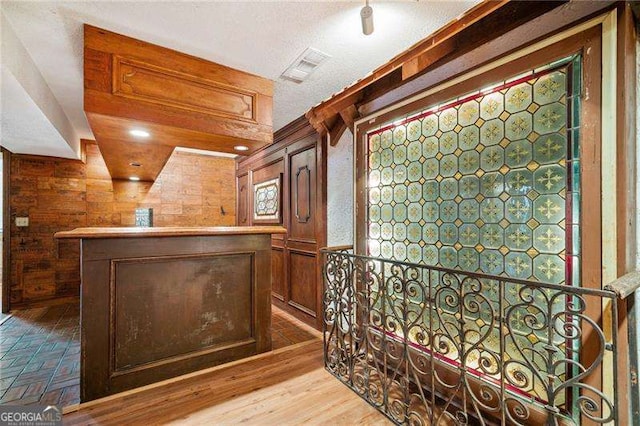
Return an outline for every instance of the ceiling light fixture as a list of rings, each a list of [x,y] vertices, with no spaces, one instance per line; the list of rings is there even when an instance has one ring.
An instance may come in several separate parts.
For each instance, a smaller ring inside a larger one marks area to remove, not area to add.
[[[144,130],[138,129],[134,129],[129,132],[132,136],[143,138],[146,138],[150,136],[150,133]]]
[[[234,146],[234,149],[238,151],[247,151],[250,149],[246,146],[242,145],[236,145],[238,146]]]
[[[140,181],[140,178],[136,176],[132,176],[128,178],[130,179],[128,180],[133,181]]]
[[[364,35],[370,35],[374,32],[373,10],[371,6],[369,6],[369,0],[365,0],[365,6],[361,9],[360,13],[362,26],[362,31]]]

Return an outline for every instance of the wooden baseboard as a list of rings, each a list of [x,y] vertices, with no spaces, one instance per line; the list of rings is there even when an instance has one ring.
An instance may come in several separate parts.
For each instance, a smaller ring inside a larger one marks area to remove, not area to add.
[[[299,320],[309,326],[313,328],[319,332],[321,331],[321,325],[318,325],[318,320],[310,315],[272,296],[271,300],[273,305],[281,309],[281,310]]]
[[[274,309],[275,309],[285,314],[286,315],[290,316],[293,321],[296,321],[296,325],[311,334],[321,339],[323,335],[322,331],[318,329],[306,322],[300,319],[296,316],[292,314],[289,310],[283,309],[281,304],[277,305],[273,303],[273,298],[272,300],[272,313]]]
[[[66,296],[62,297],[47,299],[37,300],[25,302],[11,304],[11,311],[22,310],[26,309],[46,307],[59,305],[73,303],[79,303],[80,301],[79,296]]]

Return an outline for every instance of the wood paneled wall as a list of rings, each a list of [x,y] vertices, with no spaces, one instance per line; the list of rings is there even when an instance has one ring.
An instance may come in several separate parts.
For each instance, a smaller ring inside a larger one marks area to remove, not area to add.
[[[176,146],[232,153],[236,154],[235,146],[242,145],[248,147],[247,155],[273,141],[272,119],[273,81],[156,45],[84,24],[84,109],[88,120],[112,177],[125,180],[134,173],[144,181],[155,181]],[[153,136],[143,141],[130,135],[132,128],[142,128]],[[133,169],[129,164],[134,161],[142,165]]]
[[[94,143],[85,143],[86,162],[48,157],[21,155],[11,155],[10,197],[11,223],[11,309],[39,301],[79,295],[79,241],[57,241],[52,237],[55,232],[83,226],[133,226],[135,207],[154,208],[154,226],[207,226],[235,224],[235,163],[233,159],[175,152],[155,182],[112,181],[98,148]],[[29,226],[21,229],[15,226],[15,216],[29,216]]]
[[[272,239],[272,303],[320,330],[322,323],[322,287],[321,260],[318,250],[326,245],[326,140],[313,129],[305,117],[301,117],[274,134],[275,143],[247,158],[239,160],[237,169],[238,215],[238,226],[253,225],[253,185],[276,178],[282,177],[281,198],[282,215],[280,223],[287,229],[287,235],[274,235]]]

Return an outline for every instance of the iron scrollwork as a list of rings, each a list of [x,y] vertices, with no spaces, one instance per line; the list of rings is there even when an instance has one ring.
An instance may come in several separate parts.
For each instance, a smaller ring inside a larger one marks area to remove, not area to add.
[[[609,304],[614,325],[617,317],[616,298],[614,292],[550,284],[459,271],[324,250],[324,345],[326,369],[368,402],[398,424],[426,425],[471,424],[580,424],[585,421],[599,425],[617,421],[616,394],[610,395],[601,387],[594,385],[594,377],[606,368],[616,369],[616,327],[605,330],[599,320],[589,315],[593,308]],[[607,352],[613,358],[611,365],[603,363]],[[616,381],[616,370],[608,374]]]

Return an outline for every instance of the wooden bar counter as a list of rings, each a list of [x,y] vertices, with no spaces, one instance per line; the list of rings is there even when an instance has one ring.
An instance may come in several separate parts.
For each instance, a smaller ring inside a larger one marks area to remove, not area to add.
[[[56,239],[81,239],[81,398],[83,402],[266,351],[271,350],[271,235],[286,233],[283,227],[262,226],[258,227],[167,228],[83,228],[57,233]]]

